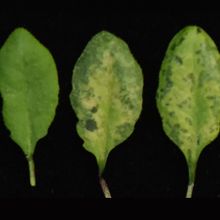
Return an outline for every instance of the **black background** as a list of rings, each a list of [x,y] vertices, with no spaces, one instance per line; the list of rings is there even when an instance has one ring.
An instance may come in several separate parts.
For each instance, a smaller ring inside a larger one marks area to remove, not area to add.
[[[61,7],[60,9],[52,12],[48,11],[35,12],[14,10],[2,12],[0,16],[0,45],[2,46],[9,34],[17,27],[25,27],[43,44],[49,49],[55,60],[58,69],[60,89],[59,102],[55,118],[49,129],[48,134],[38,142],[34,155],[37,185],[34,189],[30,187],[27,162],[22,151],[10,138],[10,133],[6,128],[0,114],[0,197],[7,198],[85,198],[103,198],[102,192],[99,185],[98,170],[95,157],[82,147],[82,140],[78,137],[75,127],[77,119],[70,105],[69,96],[71,85],[72,70],[77,59],[86,45],[93,35],[102,30],[107,30],[122,38],[129,46],[134,56],[141,66],[144,76],[143,110],[140,118],[132,135],[123,143],[112,151],[109,156],[104,175],[114,198],[133,198],[148,197],[152,198],[171,197],[184,198],[187,189],[188,177],[187,165],[182,153],[169,139],[163,131],[160,117],[155,102],[155,95],[158,83],[158,77],[160,66],[169,42],[178,31],[187,25],[197,24],[206,30],[220,49],[220,34],[218,22],[220,17],[217,13],[204,13],[192,12],[184,13],[137,11],[123,13],[123,11],[87,13],[83,11],[79,12],[76,8],[72,10],[65,10]],[[193,197],[220,197],[220,136],[204,150],[199,160]]]

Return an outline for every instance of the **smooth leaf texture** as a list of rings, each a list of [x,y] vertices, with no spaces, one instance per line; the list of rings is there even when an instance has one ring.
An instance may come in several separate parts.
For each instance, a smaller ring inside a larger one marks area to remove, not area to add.
[[[120,144],[130,136],[134,129],[134,125],[139,117],[142,107],[142,100],[143,78],[141,69],[133,57],[126,43],[109,32],[103,31],[93,37],[84,50],[77,62],[74,68],[72,82],[73,89],[70,95],[71,104],[79,120],[77,127],[78,134],[84,141],[83,147],[95,155],[99,166],[100,176],[104,169],[109,152],[116,146]]]
[[[201,151],[212,141],[216,138],[219,132],[220,112],[220,56],[216,45],[206,32],[199,27],[193,26],[188,26],[179,32],[172,40],[169,46],[162,64],[160,72],[159,85],[157,93],[157,103],[160,114],[162,118],[164,130],[170,139],[181,149],[185,156],[189,167],[189,184],[194,183],[196,165]]]
[[[38,140],[46,135],[49,127],[55,115],[55,110],[58,103],[58,92],[59,88],[58,83],[58,79],[56,67],[53,59],[49,51],[24,28],[17,28],[8,38],[0,51],[0,90],[3,100],[3,115],[5,124],[10,131],[11,137],[21,148],[29,161],[29,165],[33,167],[32,157]]]

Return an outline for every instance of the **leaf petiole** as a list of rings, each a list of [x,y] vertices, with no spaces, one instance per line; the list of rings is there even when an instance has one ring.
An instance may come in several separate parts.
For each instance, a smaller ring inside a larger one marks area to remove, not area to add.
[[[105,198],[112,198],[110,192],[110,191],[106,182],[101,176],[99,181],[102,189],[102,190],[104,194]]]
[[[30,184],[32,187],[35,187],[36,185],[35,170],[35,166],[34,163],[33,156],[29,156],[31,157],[27,157],[29,169]]]
[[[190,183],[192,184],[189,184],[187,189],[186,198],[192,198],[193,186],[194,188],[194,183]]]

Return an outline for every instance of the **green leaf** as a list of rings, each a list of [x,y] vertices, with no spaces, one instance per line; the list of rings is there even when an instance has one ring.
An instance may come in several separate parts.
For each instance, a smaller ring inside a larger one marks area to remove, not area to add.
[[[179,32],[171,41],[168,48],[160,70],[159,85],[157,92],[157,105],[162,118],[164,131],[167,135],[183,152],[187,161],[189,169],[189,185],[194,184],[196,165],[201,151],[212,141],[216,138],[219,132],[220,112],[220,56],[217,47],[213,41],[204,30],[199,27],[193,26],[188,26]]]
[[[109,32],[103,31],[93,37],[84,50],[77,62],[73,71],[72,86],[73,86],[70,98],[72,106],[75,111],[79,121],[77,125],[77,130],[79,135],[84,141],[84,148],[95,155],[99,168],[100,176],[104,169],[109,152],[116,146],[120,144],[130,136],[134,129],[134,125],[139,117],[142,107],[142,100],[143,78],[141,69],[133,57],[126,43]]]
[[[54,119],[56,107],[58,103],[58,92],[59,88],[58,83],[58,79],[56,67],[53,59],[49,51],[24,28],[18,28],[12,32],[4,44],[0,51],[0,90],[3,100],[3,116],[5,124],[10,131],[11,137],[21,148],[28,159],[30,171],[30,179],[31,185],[35,185],[34,165],[32,157],[38,140],[46,135],[49,127],[53,119]]]

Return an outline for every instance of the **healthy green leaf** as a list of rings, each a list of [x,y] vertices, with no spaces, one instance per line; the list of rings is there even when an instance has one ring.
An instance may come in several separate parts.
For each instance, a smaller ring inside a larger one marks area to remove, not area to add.
[[[173,142],[181,149],[185,156],[189,167],[189,183],[191,186],[194,182],[196,166],[201,151],[212,141],[216,138],[219,132],[220,112],[220,56],[216,45],[206,32],[199,27],[193,26],[188,26],[179,32],[171,41],[168,48],[160,70],[159,85],[157,92],[157,105],[162,118],[164,131]]]
[[[18,28],[14,31],[13,31],[4,44],[0,51],[0,90],[3,100],[3,115],[5,124],[11,133],[11,138],[20,146],[27,158],[29,163],[31,185],[35,185],[34,165],[32,157],[38,140],[46,135],[49,127],[55,115],[55,110],[58,103],[58,92],[59,88],[58,83],[58,79],[56,67],[53,59],[49,51],[24,28]]]
[[[86,47],[75,65],[73,72],[72,84],[73,88],[70,97],[72,106],[75,111],[79,121],[77,125],[77,130],[79,135],[84,141],[83,147],[95,155],[98,163],[100,176],[104,169],[108,155],[111,150],[129,137],[134,130],[134,126],[140,114],[142,106],[142,100],[143,78],[141,69],[133,57],[126,43],[109,32],[102,31],[93,37]]]

